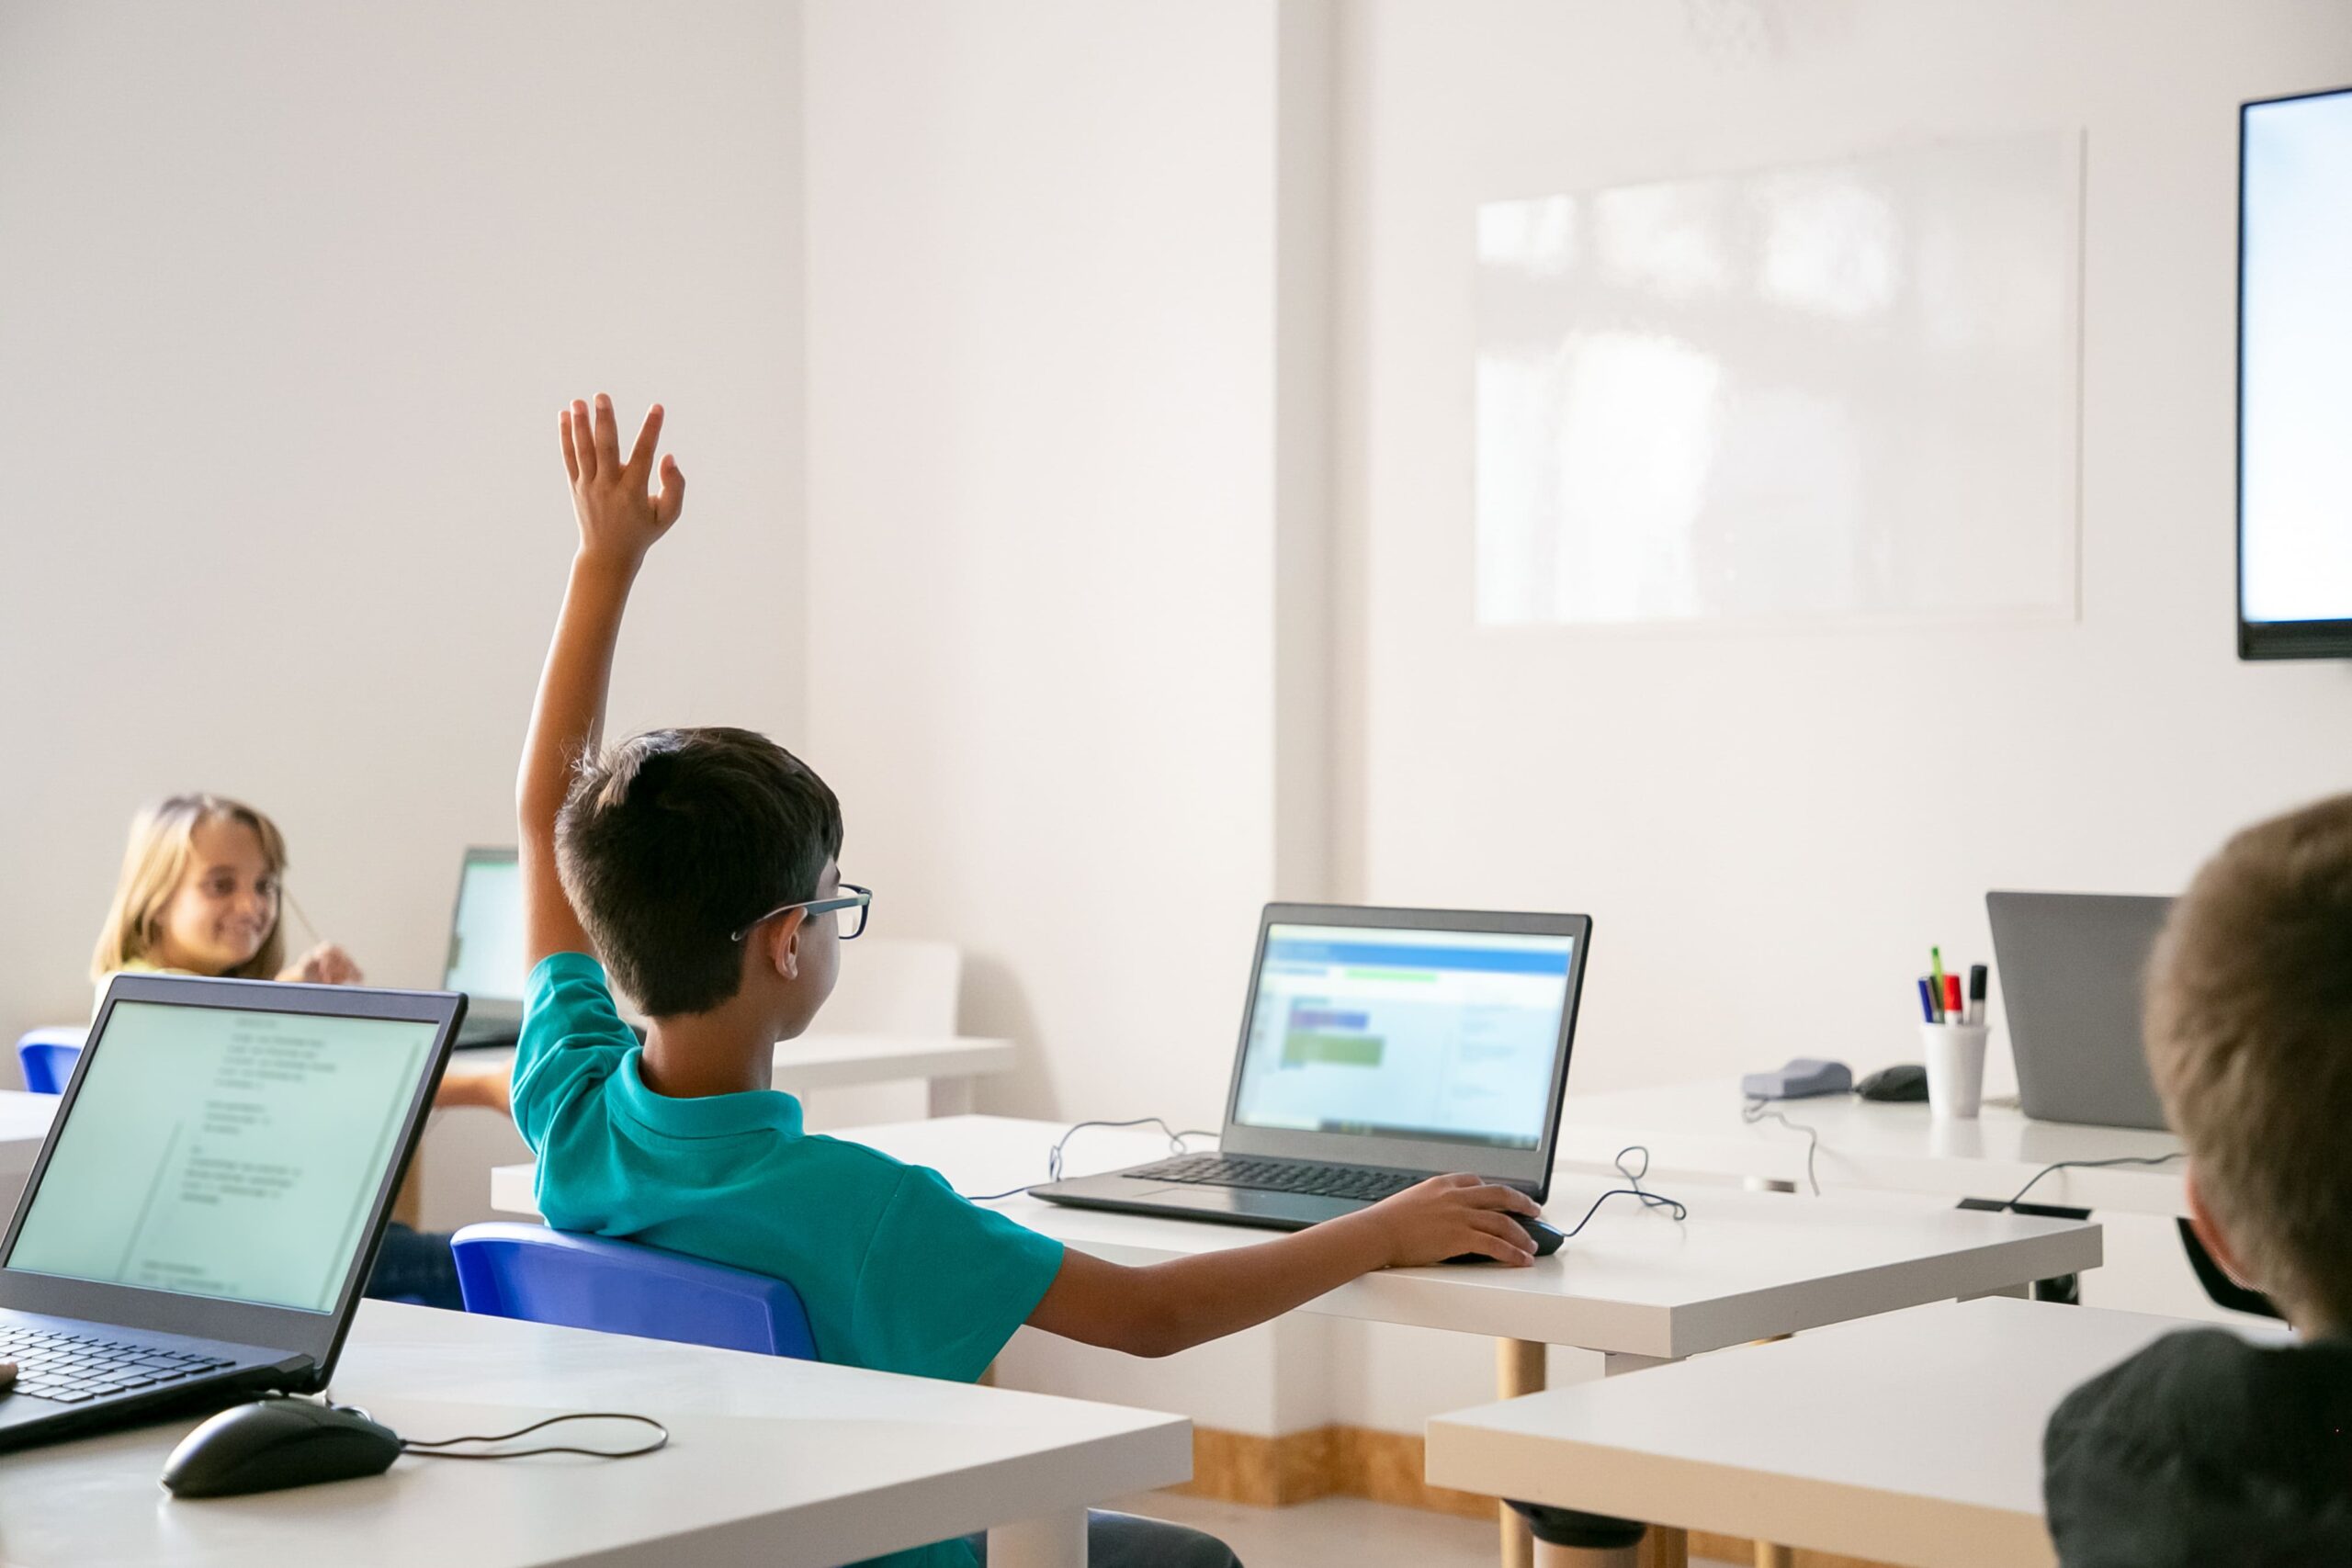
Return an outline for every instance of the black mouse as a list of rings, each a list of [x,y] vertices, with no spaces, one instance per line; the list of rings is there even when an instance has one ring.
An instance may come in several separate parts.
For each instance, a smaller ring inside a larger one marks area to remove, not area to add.
[[[1565,1238],[1561,1233],[1542,1219],[1511,1213],[1508,1216],[1516,1221],[1527,1234],[1539,1258],[1552,1255],[1559,1249]],[[1446,1259],[1450,1263],[1476,1263],[1495,1261],[1481,1254],[1464,1254]]]
[[[204,1497],[240,1495],[382,1473],[402,1451],[402,1439],[389,1428],[359,1414],[305,1400],[275,1397],[233,1407],[216,1414],[190,1432],[171,1453],[161,1478],[164,1486],[179,1497]]]
[[[1854,1091],[1860,1099],[1877,1101],[1924,1101],[1929,1097],[1924,1066],[1907,1064],[1891,1066],[1865,1077],[1854,1086]]]

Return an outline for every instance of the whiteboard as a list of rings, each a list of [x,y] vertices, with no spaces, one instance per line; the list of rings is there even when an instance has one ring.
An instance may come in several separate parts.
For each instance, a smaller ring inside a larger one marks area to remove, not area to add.
[[[1478,621],[1490,625],[1758,621],[2018,614],[2072,618],[2076,605],[2081,134],[2056,130],[1942,142],[1842,161],[1487,204],[1476,214],[1476,588]]]

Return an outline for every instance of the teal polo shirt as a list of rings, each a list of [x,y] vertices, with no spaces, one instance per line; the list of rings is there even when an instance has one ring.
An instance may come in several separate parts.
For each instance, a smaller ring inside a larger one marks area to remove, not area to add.
[[[976,1380],[1039,1302],[1061,1266],[1062,1245],[962,1199],[936,1171],[902,1164],[865,1146],[804,1132],[798,1100],[775,1089],[680,1100],[651,1091],[639,1076],[640,1046],[616,1013],[600,963],[588,955],[567,952],[548,956],[530,975],[512,1087],[513,1116],[537,1157],[536,1193],[540,1212],[555,1228],[623,1238],[786,1280],[802,1298],[823,1360],[892,1372],[959,1381]],[[945,1565],[973,1561],[960,1540],[889,1561]]]

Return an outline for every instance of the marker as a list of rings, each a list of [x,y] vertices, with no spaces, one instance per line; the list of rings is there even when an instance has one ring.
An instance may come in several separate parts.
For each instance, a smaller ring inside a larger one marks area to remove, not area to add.
[[[1934,994],[1940,1007],[1946,993],[1946,974],[1941,963],[1939,946],[1931,946],[1931,969],[1930,974]]]
[[[1989,969],[1986,965],[1980,964],[1972,966],[1969,978],[1969,1004],[1967,1010],[1967,1021],[1973,1024],[1981,1023],[1984,1020],[1988,990]]]
[[[1960,1022],[1965,1020],[1960,976],[1955,974],[1944,976],[1946,1011],[1953,1021]]]
[[[1938,1012],[1930,990],[1930,984],[1927,976],[1920,976],[1917,983],[1917,992],[1923,1013],[1923,1021],[1931,1024],[1938,1022]]]

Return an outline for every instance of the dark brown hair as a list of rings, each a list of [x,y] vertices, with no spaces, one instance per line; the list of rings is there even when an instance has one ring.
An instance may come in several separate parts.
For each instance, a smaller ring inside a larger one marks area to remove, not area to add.
[[[2199,1190],[2259,1284],[2305,1326],[2352,1327],[2352,795],[2324,801],[2239,832],[2203,867],[2173,911],[2151,964],[2145,1043],[2166,1111],[2197,1167]]]
[[[824,865],[839,853],[844,829],[836,796],[815,773],[766,737],[736,728],[649,731],[582,762],[557,824],[559,868],[566,891],[617,985],[653,1018],[709,1011],[734,997],[740,986],[742,947],[731,935],[781,904],[814,897]]]

